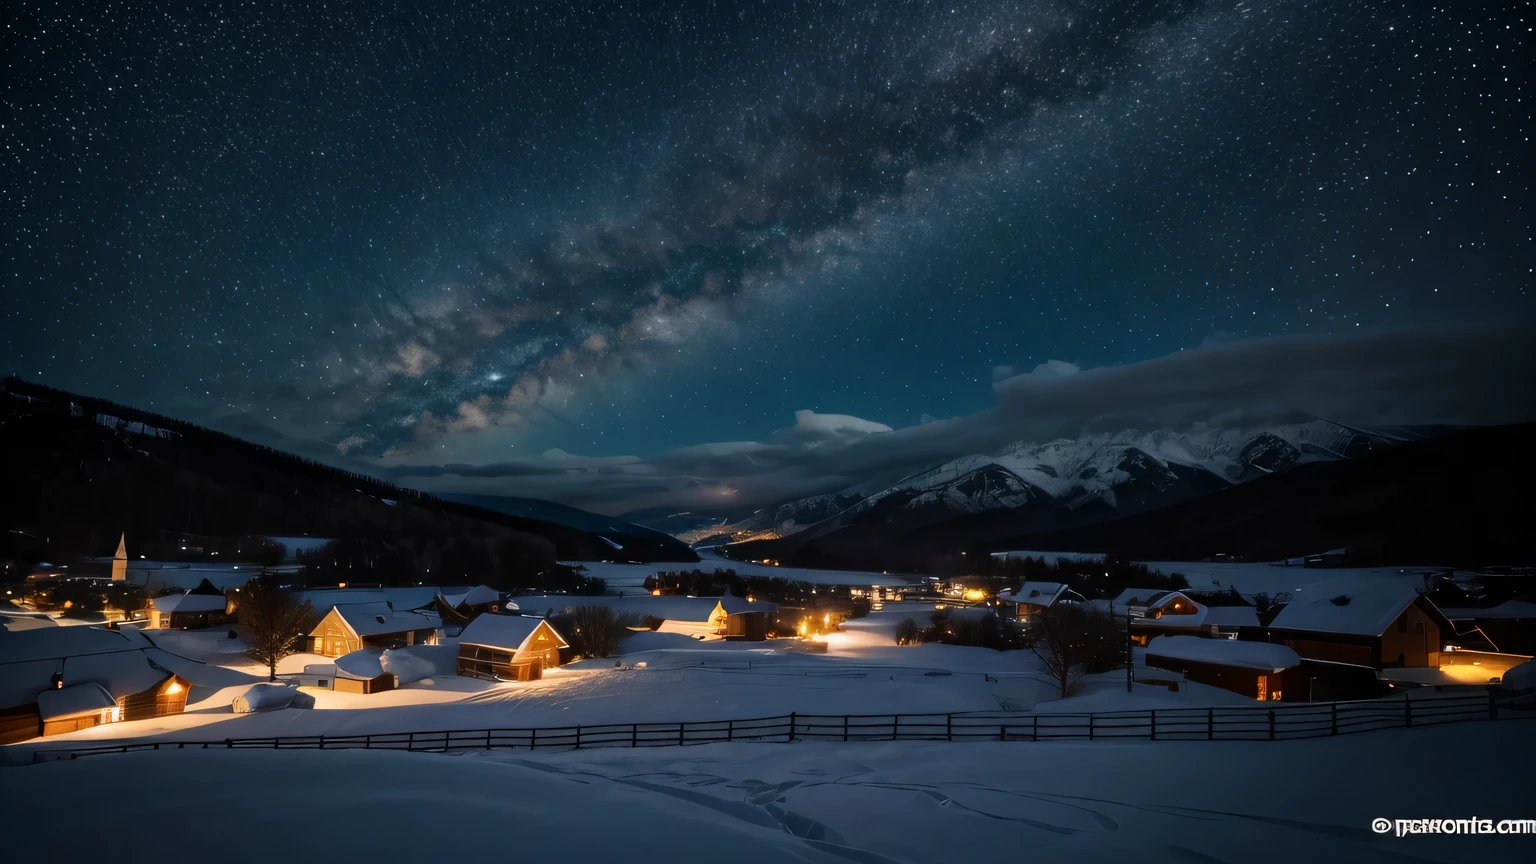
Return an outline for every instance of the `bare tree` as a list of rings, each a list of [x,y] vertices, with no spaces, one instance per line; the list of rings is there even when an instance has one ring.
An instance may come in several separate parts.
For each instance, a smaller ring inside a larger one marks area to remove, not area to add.
[[[252,644],[248,650],[250,655],[269,667],[269,680],[276,681],[276,665],[283,658],[297,652],[305,636],[305,625],[314,612],[309,601],[299,602],[292,593],[282,588],[272,575],[264,575],[252,581],[243,588],[238,604],[238,619],[253,631]]]
[[[1123,633],[1113,619],[1079,604],[1059,603],[1046,609],[1034,616],[1029,625],[1032,649],[1044,664],[1051,677],[1059,683],[1061,698],[1067,697],[1072,682],[1095,667],[1106,667],[1124,659]]]
[[[551,621],[570,645],[575,654],[583,658],[600,658],[610,656],[620,650],[622,640],[630,634],[632,626],[644,626],[644,621],[639,616],[616,612],[609,606],[578,606],[565,609],[559,616],[555,616]]]

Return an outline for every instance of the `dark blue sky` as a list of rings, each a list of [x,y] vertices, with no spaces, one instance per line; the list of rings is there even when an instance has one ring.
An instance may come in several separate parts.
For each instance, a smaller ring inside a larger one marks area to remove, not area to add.
[[[503,462],[557,448],[585,456],[651,455],[702,442],[764,440],[805,408],[901,427],[991,406],[994,378],[1056,358],[1084,368],[1134,363],[1219,340],[1529,318],[1533,311],[1529,170],[1531,27],[1528,4],[1348,2],[863,3],[511,4],[263,4],[168,10],[155,3],[84,6],[16,1],[1,9],[0,251],[6,300],[0,326],[9,372],[313,450],[398,462]]]

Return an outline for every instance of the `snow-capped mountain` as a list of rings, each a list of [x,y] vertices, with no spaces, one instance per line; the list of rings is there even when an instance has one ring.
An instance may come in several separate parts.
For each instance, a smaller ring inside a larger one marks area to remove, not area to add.
[[[1023,508],[1036,501],[1064,507],[1089,520],[1141,512],[1313,461],[1353,458],[1401,438],[1398,434],[1363,431],[1323,420],[1306,423],[1249,428],[1215,428],[1181,431],[1103,433],[1043,442],[1018,442],[997,453],[963,456],[907,477],[868,496],[832,510],[846,495],[820,495],[767,508],[740,523],[710,532],[712,542],[785,537],[814,526],[816,536],[878,515],[895,524],[913,527],[961,515]]]

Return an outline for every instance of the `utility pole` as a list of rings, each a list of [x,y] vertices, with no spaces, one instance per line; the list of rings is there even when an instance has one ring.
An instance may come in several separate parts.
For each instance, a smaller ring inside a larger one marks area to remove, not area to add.
[[[1127,607],[1126,624],[1126,651],[1127,673],[1127,693],[1133,692],[1133,669],[1131,624],[1133,616],[1129,603]]]

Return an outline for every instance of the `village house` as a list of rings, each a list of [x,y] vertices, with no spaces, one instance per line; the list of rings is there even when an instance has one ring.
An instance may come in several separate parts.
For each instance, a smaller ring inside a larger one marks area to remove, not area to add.
[[[204,580],[195,588],[182,593],[153,598],[148,607],[148,626],[153,629],[199,629],[231,623],[235,618],[228,612],[230,604],[225,593]]]
[[[501,593],[482,584],[462,591],[440,592],[434,595],[434,607],[446,624],[466,624],[480,614],[500,612],[507,605]],[[510,609],[517,609],[516,604],[511,604]]]
[[[1259,701],[1307,701],[1307,691],[1301,658],[1292,650],[1282,645],[1182,635],[1162,635],[1152,639],[1145,652],[1146,666],[1180,672],[1186,680],[1222,688]]]
[[[767,638],[780,607],[774,603],[737,597],[728,593],[723,597],[698,597],[639,594],[632,596],[564,596],[554,595],[519,597],[508,602],[506,608],[518,608],[535,614],[554,613],[573,607],[607,606],[617,613],[628,613],[641,619],[660,618],[659,632],[678,633],[700,639],[722,638],[745,641],[761,641]]]
[[[54,735],[108,723],[144,719],[183,712],[191,683],[168,669],[178,659],[156,649],[136,630],[115,631],[85,626],[53,627],[0,631],[0,743],[11,743],[41,735]]]
[[[419,612],[395,612],[387,602],[334,605],[309,632],[309,644],[311,653],[329,657],[339,657],[367,647],[388,648],[422,644],[436,644],[436,634],[441,621],[436,615]]]
[[[471,621],[460,635],[456,671],[458,675],[493,680],[526,681],[539,679],[545,669],[557,668],[560,664],[559,650],[569,646],[565,639],[543,618],[519,615],[483,614]]]
[[[1058,603],[1086,603],[1084,596],[1063,583],[1045,582],[1025,582],[1017,589],[1006,589],[998,593],[997,598],[1000,617],[1016,619],[1022,621]]]
[[[1306,597],[1299,597],[1283,607],[1269,625],[1270,642],[1287,645],[1301,657],[1376,668],[1438,668],[1445,639],[1455,631],[1443,613],[1409,579],[1364,581],[1348,580],[1309,586]]]

